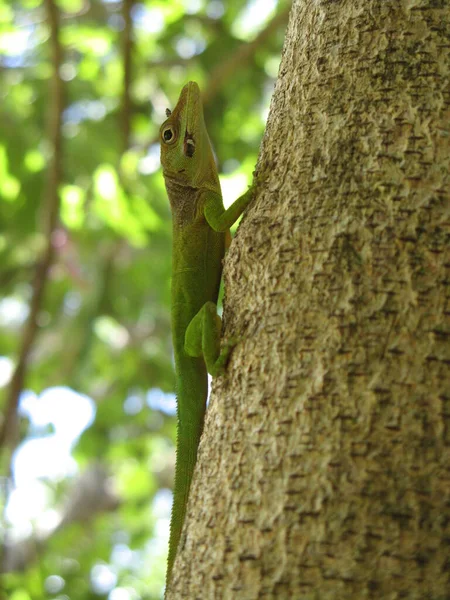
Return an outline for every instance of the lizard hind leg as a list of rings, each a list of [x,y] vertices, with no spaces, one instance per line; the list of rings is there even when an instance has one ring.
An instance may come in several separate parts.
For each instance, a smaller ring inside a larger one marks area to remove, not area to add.
[[[214,377],[223,374],[230,352],[235,344],[231,342],[224,345],[222,349],[220,347],[222,321],[220,317],[217,313],[217,307],[213,302],[207,301],[191,321],[186,330],[185,339],[185,350],[188,355],[194,357],[198,357],[203,356],[208,372]]]

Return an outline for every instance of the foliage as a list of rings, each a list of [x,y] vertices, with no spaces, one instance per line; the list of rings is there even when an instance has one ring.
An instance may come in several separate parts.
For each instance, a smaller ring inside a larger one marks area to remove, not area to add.
[[[0,386],[0,412],[5,417],[11,375],[20,357],[24,329],[35,289],[33,277],[49,238],[45,227],[51,183],[49,172],[54,149],[51,132],[54,59],[48,5],[57,6],[62,61],[59,71],[64,93],[60,156],[63,168],[57,184],[60,202],[58,224],[50,236],[55,253],[46,275],[45,293],[37,314],[37,329],[27,363],[19,410],[20,426],[12,458],[6,446],[1,453],[3,506],[1,528],[4,536],[2,588],[5,596],[16,600],[108,598],[112,600],[160,598],[163,587],[170,506],[165,491],[172,484],[174,457],[173,373],[169,314],[171,226],[169,208],[159,167],[158,131],[166,107],[173,105],[183,84],[193,78],[205,92],[205,115],[226,191],[231,200],[250,183],[280,56],[287,10],[286,3],[237,0],[227,4],[218,0],[121,2],[112,0],[0,0]],[[91,497],[76,473],[107,473],[105,486]],[[21,544],[23,561],[4,567]],[[82,405],[88,407],[86,421],[76,429]],[[59,470],[54,448],[68,456]],[[53,448],[41,461],[40,448]],[[37,417],[46,405],[55,409]],[[10,459],[16,486],[9,477]],[[61,515],[64,523],[54,529]]]

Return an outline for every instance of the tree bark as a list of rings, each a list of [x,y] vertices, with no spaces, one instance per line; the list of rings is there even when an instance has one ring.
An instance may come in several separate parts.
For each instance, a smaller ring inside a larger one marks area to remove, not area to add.
[[[355,0],[302,2],[293,2],[283,56],[258,168],[264,183],[243,220],[226,260],[225,336],[240,336],[225,376],[214,383],[180,547],[168,599],[340,599],[449,598],[450,446],[450,328],[448,216],[449,202],[449,3],[443,0]]]

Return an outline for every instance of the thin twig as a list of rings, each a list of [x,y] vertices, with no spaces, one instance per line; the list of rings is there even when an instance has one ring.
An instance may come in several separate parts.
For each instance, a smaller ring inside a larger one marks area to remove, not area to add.
[[[132,61],[133,45],[133,25],[131,12],[134,4],[134,0],[123,0],[123,16],[125,24],[123,34],[123,69],[124,73],[123,82],[122,109],[122,153],[127,151],[130,143],[131,121],[132,105],[131,100]]]
[[[43,230],[46,240],[46,246],[42,256],[36,266],[32,289],[32,294],[29,313],[24,329],[17,364],[13,374],[6,402],[6,407],[0,433],[0,446],[12,450],[17,442],[18,432],[18,406],[25,379],[29,356],[38,330],[37,318],[43,301],[44,292],[55,251],[53,239],[58,222],[60,199],[59,201],[58,187],[61,180],[62,164],[62,138],[61,133],[62,115],[64,102],[63,95],[63,83],[60,77],[59,72],[62,61],[62,50],[59,39],[59,12],[53,0],[46,0],[47,16],[50,28],[50,42],[52,50],[53,76],[51,81],[50,104],[50,112],[48,126],[48,136],[51,141],[53,149],[53,154],[49,167],[46,193],[44,201],[43,220]]]
[[[202,95],[202,99],[204,106],[208,105],[220,91],[224,87],[224,83],[230,78],[235,76],[237,70],[241,70],[252,58],[255,55],[258,48],[265,44],[268,39],[277,31],[279,27],[288,21],[290,6],[275,15],[263,30],[257,35],[253,41],[240,45],[235,52],[224,61],[218,64],[214,69],[209,77],[207,86]]]

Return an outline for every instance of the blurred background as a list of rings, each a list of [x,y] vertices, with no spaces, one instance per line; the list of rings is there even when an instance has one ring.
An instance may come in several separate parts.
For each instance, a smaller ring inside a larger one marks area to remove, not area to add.
[[[136,2],[127,0],[0,0],[0,582],[0,597],[14,600],[159,599],[163,595],[175,454],[175,398],[169,310],[171,251],[171,218],[159,162],[158,131],[168,107],[173,107],[185,82],[195,79],[203,90],[206,122],[216,153],[226,206],[247,189],[256,161],[279,64],[290,3],[273,0],[173,0]]]

